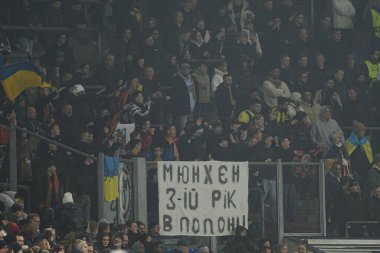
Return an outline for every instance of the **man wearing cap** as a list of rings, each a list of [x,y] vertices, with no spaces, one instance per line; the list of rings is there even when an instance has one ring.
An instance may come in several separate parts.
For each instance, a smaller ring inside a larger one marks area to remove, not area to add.
[[[275,66],[273,66],[270,70],[268,78],[264,81],[263,86],[264,100],[267,105],[272,108],[278,105],[278,100],[276,100],[280,97],[289,98],[291,94],[289,89],[286,83],[280,80],[280,71],[279,67]]]
[[[63,236],[70,232],[84,232],[86,228],[85,220],[83,214],[82,209],[78,205],[74,203],[72,194],[70,192],[66,192],[63,197],[62,201],[62,205],[58,213],[57,218],[57,229],[62,233],[61,236]]]
[[[178,240],[177,244],[177,248],[172,251],[174,253],[189,253],[189,248],[190,242],[186,239],[182,239]]]

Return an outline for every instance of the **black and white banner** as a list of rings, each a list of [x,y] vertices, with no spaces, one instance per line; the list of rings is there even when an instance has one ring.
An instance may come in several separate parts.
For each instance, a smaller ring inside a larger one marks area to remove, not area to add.
[[[187,162],[158,162],[159,207],[159,215],[162,235],[171,236],[180,235],[203,236],[215,236],[232,235],[237,225],[248,227],[248,162],[220,162],[216,161],[204,162]]]

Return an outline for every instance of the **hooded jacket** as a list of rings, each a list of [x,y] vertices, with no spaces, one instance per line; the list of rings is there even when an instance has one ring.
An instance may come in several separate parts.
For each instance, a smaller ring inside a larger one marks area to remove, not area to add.
[[[353,27],[353,20],[352,20],[356,13],[356,11],[354,7],[351,2],[352,1],[346,0],[333,0],[332,2],[333,22],[333,26],[334,28],[343,29],[352,29]]]
[[[311,128],[311,139],[313,143],[321,147],[327,148],[327,147],[332,145],[331,141],[330,140],[329,135],[335,131],[337,131],[341,133],[342,142],[343,144],[344,140],[343,132],[338,124],[335,120],[330,117],[328,120],[324,119],[324,109],[329,108],[331,112],[331,107],[327,106],[322,106],[320,111],[320,115],[319,119],[315,122],[313,124]]]

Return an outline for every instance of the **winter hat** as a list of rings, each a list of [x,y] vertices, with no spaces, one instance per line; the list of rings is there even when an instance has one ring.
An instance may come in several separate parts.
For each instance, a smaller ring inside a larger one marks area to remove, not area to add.
[[[356,121],[354,121],[353,124],[354,132],[357,133],[361,132],[361,130],[365,129],[365,125],[363,123]]]
[[[75,202],[73,200],[72,194],[70,192],[66,192],[63,197],[62,202],[62,204],[71,203]]]
[[[11,244],[10,245],[10,246],[12,249],[14,253],[15,253],[19,252],[22,248],[20,244],[16,242],[15,242]]]
[[[82,248],[86,246],[87,245],[86,241],[78,239],[78,240],[75,241],[74,246],[74,247],[80,251],[82,251]]]
[[[16,223],[10,223],[7,228],[7,235],[12,236],[12,235],[20,233],[21,231],[19,227]]]
[[[23,209],[24,208],[20,205],[16,203],[11,207],[12,214],[13,213],[14,213],[18,211],[22,211]]]
[[[360,184],[359,183],[357,180],[351,180],[349,183],[349,187],[352,187]]]
[[[294,117],[292,118],[295,119],[299,121],[302,121],[307,115],[308,114],[303,111],[298,111]]]
[[[7,245],[5,241],[1,240],[0,241],[0,249],[4,249],[2,248],[7,247]]]

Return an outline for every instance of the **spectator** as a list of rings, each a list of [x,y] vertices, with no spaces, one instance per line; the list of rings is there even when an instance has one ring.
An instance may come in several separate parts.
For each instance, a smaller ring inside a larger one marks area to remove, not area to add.
[[[164,140],[163,149],[162,160],[165,161],[179,161],[180,154],[176,143],[176,127],[173,125],[169,125],[166,129]]]
[[[180,132],[182,132],[188,120],[192,118],[192,113],[194,109],[195,105],[195,94],[194,90],[193,81],[190,75],[190,65],[187,63],[182,63],[179,73],[174,77],[173,82],[171,101],[171,106],[173,114],[174,119],[177,127]]]
[[[205,118],[209,119],[213,111],[211,100],[211,87],[210,78],[208,74],[208,67],[206,63],[202,62],[196,66],[195,72],[191,74],[193,81],[194,79],[195,92],[197,99],[196,105],[197,111],[196,116]]]
[[[61,0],[53,0],[50,5],[50,6],[47,7],[45,13],[44,25],[46,26],[57,27],[62,27],[63,25],[63,14],[62,7],[61,9],[62,4]]]
[[[314,144],[319,148],[325,151],[325,153],[330,145],[331,147],[331,142],[329,138],[329,136],[332,132],[336,131],[342,133],[343,132],[339,126],[336,121],[331,118],[331,108],[327,106],[322,106],[320,114],[320,118],[312,125],[311,132],[311,139]],[[344,140],[343,134],[341,138],[343,142]]]
[[[62,200],[62,206],[59,211],[57,217],[57,227],[61,233],[62,236],[70,232],[83,232],[84,234],[85,228],[85,221],[83,215],[82,209],[78,205],[74,203],[72,195],[70,192],[66,192]]]
[[[73,53],[71,48],[67,44],[67,35],[64,33],[59,33],[56,37],[56,41],[48,48],[47,49],[45,54],[42,60],[48,66],[54,65],[57,64],[60,69],[67,71],[71,73],[75,70],[75,61]]]
[[[353,174],[356,179],[363,185],[365,177],[370,168],[373,161],[373,155],[371,145],[365,136],[366,130],[365,125],[360,122],[354,122],[354,129],[344,144],[345,149],[350,158],[351,165]]]
[[[214,73],[211,83],[212,91],[213,96],[217,88],[223,81],[223,79],[224,75],[228,74],[228,67],[227,62],[221,61],[217,67],[217,68],[214,69]]]
[[[351,86],[352,87],[348,87],[347,92],[348,99],[346,103],[343,108],[343,118],[345,119],[344,123],[347,127],[348,126],[352,125],[354,121],[358,121],[363,123],[364,124],[368,125],[370,121],[371,115],[370,110],[371,112],[370,107],[367,101],[360,97],[356,88]]]
[[[372,168],[367,171],[365,185],[368,188],[366,189],[369,194],[369,190],[372,189],[376,188],[374,187],[380,186],[380,154],[377,154],[372,165]]]
[[[264,81],[263,86],[264,100],[267,106],[271,108],[275,107],[278,105],[277,98],[280,97],[289,98],[290,96],[290,91],[286,83],[283,82],[279,79],[280,75],[280,70],[277,66],[273,66],[270,70],[267,79]]]
[[[229,122],[229,121],[233,115],[234,109],[236,105],[236,98],[237,100],[236,94],[237,92],[235,87],[233,83],[232,76],[226,73],[223,77],[223,82],[219,85],[214,94],[214,103],[216,107],[218,119],[222,121],[223,126],[227,126]]]
[[[289,166],[284,168],[283,176],[284,184],[284,188],[283,192],[284,196],[284,214],[285,220],[290,222],[294,222],[296,213],[296,207],[297,203],[295,183],[295,177],[290,167]],[[277,155],[278,159],[280,159],[284,162],[290,162],[294,161],[294,155],[293,150],[291,147],[291,143],[288,137],[282,137],[280,140],[280,146],[277,151]]]

